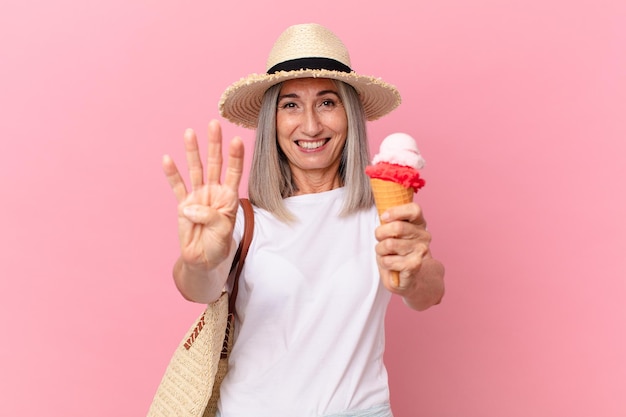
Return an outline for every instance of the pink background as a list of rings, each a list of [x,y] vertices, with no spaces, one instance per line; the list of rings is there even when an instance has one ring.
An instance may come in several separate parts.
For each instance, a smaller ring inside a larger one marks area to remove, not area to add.
[[[0,126],[2,153],[1,276],[0,414],[28,416],[144,416],[173,348],[203,307],[183,301],[173,286],[169,272],[177,253],[175,200],[159,168],[162,154],[170,153],[182,163],[182,132],[192,126],[204,136],[209,118],[217,117],[216,100],[227,85],[250,72],[261,71],[273,40],[290,24],[314,21],[330,26],[350,48],[354,67],[360,72],[378,76],[399,86],[404,102],[394,114],[369,126],[374,146],[388,133],[403,130],[416,136],[429,165],[423,172],[429,184],[418,196],[434,234],[433,251],[447,265],[447,294],[442,305],[423,313],[412,313],[395,298],[388,313],[388,360],[395,417],[428,416],[626,416],[626,274],[625,259],[626,5],[622,0],[426,1],[387,0],[378,6],[359,0],[288,3],[249,1],[58,1],[4,0],[0,17]],[[250,156],[253,132],[225,124],[225,136],[243,135]]]

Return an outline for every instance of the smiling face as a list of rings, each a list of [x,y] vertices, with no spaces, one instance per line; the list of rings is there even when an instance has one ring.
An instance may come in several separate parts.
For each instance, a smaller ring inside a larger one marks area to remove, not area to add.
[[[346,113],[334,83],[330,79],[310,78],[288,80],[283,83],[278,97],[276,119],[277,137],[278,145],[288,159],[292,174],[300,193],[320,192],[336,188],[341,185],[338,173],[342,154],[346,140],[348,123]]]

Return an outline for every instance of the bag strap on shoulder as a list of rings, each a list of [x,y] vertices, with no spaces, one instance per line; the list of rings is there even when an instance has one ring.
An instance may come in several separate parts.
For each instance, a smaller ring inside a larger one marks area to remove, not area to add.
[[[244,230],[242,238],[232,263],[228,279],[233,278],[233,285],[229,299],[229,315],[234,314],[235,310],[235,301],[237,296],[239,277],[241,273],[249,247],[253,237],[254,227],[254,214],[252,206],[248,199],[241,197],[240,202],[243,209],[244,217]]]

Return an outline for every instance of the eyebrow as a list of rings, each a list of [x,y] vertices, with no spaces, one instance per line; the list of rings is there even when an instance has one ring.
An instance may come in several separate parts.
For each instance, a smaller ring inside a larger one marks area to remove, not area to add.
[[[318,97],[323,96],[327,94],[332,94],[339,98],[339,95],[337,91],[333,90],[321,90],[315,95]],[[278,101],[279,101],[285,98],[299,98],[299,96],[295,93],[289,93],[291,94],[286,94],[278,96]]]

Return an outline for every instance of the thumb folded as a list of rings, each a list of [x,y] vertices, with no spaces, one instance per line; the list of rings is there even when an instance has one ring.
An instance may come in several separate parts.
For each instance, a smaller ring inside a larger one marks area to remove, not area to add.
[[[191,205],[183,208],[183,215],[189,220],[194,223],[204,224],[208,224],[210,220],[210,210],[208,207],[200,205]]]

